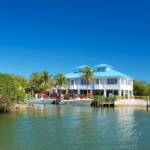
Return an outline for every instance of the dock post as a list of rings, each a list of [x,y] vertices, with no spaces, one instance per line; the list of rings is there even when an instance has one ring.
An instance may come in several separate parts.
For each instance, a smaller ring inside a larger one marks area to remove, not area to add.
[[[45,99],[44,101],[43,99],[44,107],[46,104]]]
[[[101,103],[100,98],[99,96],[99,107],[101,107]]]
[[[149,102],[148,104],[149,98],[150,97],[146,97],[147,101],[147,111],[148,113]]]

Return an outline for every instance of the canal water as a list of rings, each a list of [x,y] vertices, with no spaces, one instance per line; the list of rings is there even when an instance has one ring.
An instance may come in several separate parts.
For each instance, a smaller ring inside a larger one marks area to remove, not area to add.
[[[100,109],[92,108],[88,106],[58,106],[46,105],[48,106],[36,105],[33,109],[26,111],[22,111],[14,113],[6,114],[0,114],[0,150],[150,150],[150,113],[145,111],[144,109],[131,108],[120,108],[110,109],[112,108]]]

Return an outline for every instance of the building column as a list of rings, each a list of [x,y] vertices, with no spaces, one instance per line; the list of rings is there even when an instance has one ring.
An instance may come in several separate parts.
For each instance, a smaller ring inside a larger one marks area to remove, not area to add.
[[[130,90],[128,90],[128,99],[131,97]]]
[[[68,91],[70,90],[66,89],[66,94],[68,94]]]
[[[126,95],[126,91],[124,89],[123,91],[123,97],[127,96]]]
[[[76,85],[76,80],[74,78],[74,88]]]
[[[93,92],[91,88],[90,90],[90,94],[94,93]]]
[[[78,95],[80,95],[80,89],[78,89]]]
[[[58,91],[56,87],[55,92],[56,94]]]
[[[120,98],[122,95],[122,91],[123,90],[119,89],[119,94]]]
[[[104,92],[104,97],[107,97],[107,93],[105,89]]]
[[[131,91],[131,96],[133,97],[134,96],[133,91],[132,89]]]

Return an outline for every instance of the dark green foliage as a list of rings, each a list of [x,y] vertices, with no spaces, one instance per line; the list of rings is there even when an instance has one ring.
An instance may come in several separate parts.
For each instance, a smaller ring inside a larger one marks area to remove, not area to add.
[[[44,72],[36,72],[32,74],[28,81],[26,89],[26,92],[33,92],[33,94],[35,93],[39,93],[43,91],[51,88],[53,84],[52,82],[52,78],[47,71],[42,71]]]
[[[19,100],[23,101],[24,100],[26,95],[25,94],[24,88],[25,86],[25,82],[26,82],[24,78],[22,77],[15,76],[10,74],[6,74],[0,73],[0,104],[5,103],[10,103],[14,101],[19,101]]]
[[[66,77],[62,74],[61,73],[56,75],[53,81],[52,77],[49,74],[49,73],[45,71],[43,72],[33,73],[31,76],[29,80],[25,80],[25,78],[21,76],[17,76],[10,74],[6,74],[0,73],[0,104],[4,103],[8,103],[17,101],[24,101],[27,96],[27,94],[25,93],[32,92],[40,92],[47,89],[51,89],[52,86],[56,86],[59,89],[61,89],[61,87],[65,87],[67,83],[67,81]],[[145,82],[139,81],[134,81],[134,95],[137,96],[150,96],[150,84]],[[109,97],[97,96],[93,96],[94,100],[99,101],[114,101],[118,98],[115,96]],[[94,79],[92,74],[90,70],[87,67],[87,73],[85,73],[85,77],[84,78],[89,81]]]
[[[116,101],[117,99],[117,97],[115,96],[107,97],[95,95],[93,98],[95,101],[108,102]]]
[[[150,84],[142,81],[136,81],[135,79],[134,84],[134,95],[137,96],[150,96]]]
[[[64,74],[60,73],[59,73],[55,76],[54,81],[55,88],[56,86],[60,91],[61,87],[65,87],[67,83],[67,79]]]

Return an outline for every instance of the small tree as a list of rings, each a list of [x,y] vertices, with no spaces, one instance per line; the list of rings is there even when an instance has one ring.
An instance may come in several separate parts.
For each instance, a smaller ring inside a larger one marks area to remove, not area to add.
[[[2,74],[1,72],[0,77],[0,103],[7,104],[7,105],[13,103],[11,102],[15,102],[19,100],[23,101],[25,98],[25,93],[24,86],[26,81],[25,80],[23,77],[16,76],[9,74]]]
[[[149,96],[150,94],[150,84],[142,81],[139,81],[135,80],[134,83],[134,95],[137,96]]]

